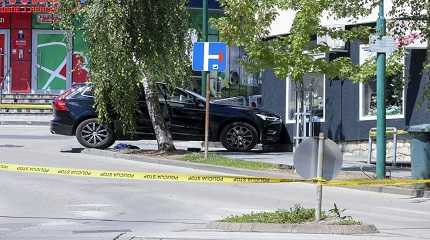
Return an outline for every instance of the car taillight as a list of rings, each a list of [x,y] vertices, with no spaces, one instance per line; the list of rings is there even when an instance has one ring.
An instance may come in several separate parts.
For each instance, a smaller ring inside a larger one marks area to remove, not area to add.
[[[67,109],[65,98],[73,92],[74,90],[75,89],[71,88],[60,95],[54,99],[53,106],[55,110],[60,111],[68,111],[68,107]]]
[[[54,109],[58,111],[68,111],[65,100],[63,99],[61,99],[57,97],[54,101],[53,104]]]

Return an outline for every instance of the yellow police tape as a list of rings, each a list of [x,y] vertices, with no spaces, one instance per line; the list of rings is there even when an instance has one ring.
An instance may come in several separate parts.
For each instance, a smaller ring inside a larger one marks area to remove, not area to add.
[[[22,173],[36,173],[52,175],[73,176],[120,179],[139,180],[167,181],[188,182],[213,183],[270,183],[293,182],[305,182],[305,180],[273,178],[238,176],[227,176],[205,175],[194,175],[171,173],[154,173],[138,172],[116,171],[108,171],[84,169],[60,168],[36,166],[30,166],[10,164],[0,164],[0,171],[6,171]]]
[[[52,106],[47,104],[23,104],[17,103],[19,104],[0,104],[0,109],[25,109],[42,110],[48,110],[52,109]]]
[[[341,180],[334,180],[328,181],[321,179],[309,179],[311,180],[298,179],[262,177],[242,176],[203,175],[195,175],[171,173],[159,173],[139,172],[117,171],[94,170],[88,169],[60,168],[53,167],[33,166],[21,165],[2,163],[0,166],[0,171],[5,171],[21,173],[31,173],[53,175],[72,176],[118,179],[154,181],[181,182],[208,183],[244,183],[248,184],[257,183],[319,183],[325,186],[361,186],[366,185],[370,186],[397,185],[408,185],[430,183],[430,179],[389,179],[385,180],[365,179]]]

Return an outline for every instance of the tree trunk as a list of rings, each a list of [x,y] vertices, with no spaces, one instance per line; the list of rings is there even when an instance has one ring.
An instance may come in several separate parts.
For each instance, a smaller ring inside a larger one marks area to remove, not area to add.
[[[164,118],[160,107],[159,98],[158,92],[155,84],[151,83],[150,80],[143,76],[143,81],[144,89],[145,93],[146,103],[155,134],[158,145],[158,150],[162,152],[172,152],[176,150],[173,141],[170,129],[166,126]]]

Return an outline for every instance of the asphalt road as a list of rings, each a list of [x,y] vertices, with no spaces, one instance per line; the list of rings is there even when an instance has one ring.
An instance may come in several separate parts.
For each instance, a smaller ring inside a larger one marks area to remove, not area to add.
[[[259,233],[230,233],[206,229],[207,223],[232,214],[248,213],[254,211],[272,210],[291,207],[295,204],[301,204],[306,207],[314,207],[315,186],[304,184],[243,185],[245,184],[223,185],[134,181],[76,177],[53,176],[0,172],[0,239],[99,239],[129,239],[128,236],[136,236],[140,239],[316,239],[430,239],[430,199],[412,198],[399,195],[385,194],[340,188],[324,188],[324,209],[330,209],[334,203],[348,210],[344,213],[369,224],[375,224],[381,233],[356,236]],[[45,166],[156,172],[175,172],[195,174],[222,174],[169,166],[92,156],[79,153],[65,153],[60,150],[79,146],[74,138],[50,135],[47,127],[13,126],[0,126],[0,162]]]

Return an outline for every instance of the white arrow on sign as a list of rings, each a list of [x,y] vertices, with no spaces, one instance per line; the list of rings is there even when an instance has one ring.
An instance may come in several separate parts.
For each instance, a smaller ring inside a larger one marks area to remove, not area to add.
[[[209,54],[209,42],[205,42],[204,45],[204,56],[203,69],[204,67],[205,71],[208,71],[209,67],[209,61],[210,59],[215,60],[220,60],[220,57],[222,60],[222,56],[220,56],[220,54],[213,54],[214,55]],[[221,54],[222,55],[222,52]]]

